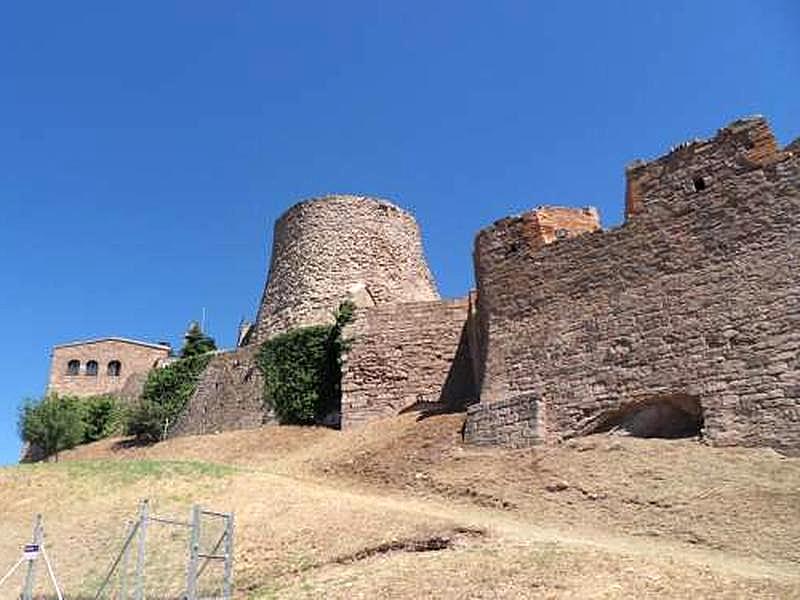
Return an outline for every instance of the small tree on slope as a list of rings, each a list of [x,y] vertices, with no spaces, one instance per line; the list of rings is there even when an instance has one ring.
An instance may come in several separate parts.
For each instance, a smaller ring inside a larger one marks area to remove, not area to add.
[[[181,358],[187,358],[200,355],[217,349],[214,339],[204,333],[197,322],[193,320],[184,336],[184,344],[181,353]]]

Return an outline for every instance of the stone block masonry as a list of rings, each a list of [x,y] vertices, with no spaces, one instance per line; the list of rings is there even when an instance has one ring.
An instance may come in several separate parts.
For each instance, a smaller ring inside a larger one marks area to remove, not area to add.
[[[462,406],[475,400],[475,390],[465,326],[469,301],[465,299],[393,304],[359,310],[353,323],[344,330],[344,337],[351,340],[351,347],[346,356],[342,385],[342,428],[349,427],[377,418],[393,415],[418,403],[440,402],[450,406]]]
[[[156,366],[168,360],[171,348],[165,344],[156,344],[124,338],[110,337],[58,345],[53,348],[51,366],[47,392],[65,395],[90,396],[104,394],[112,394],[126,397],[125,390],[133,390],[133,394],[138,396],[147,373]]]
[[[275,224],[271,264],[263,297],[252,338],[252,342],[261,342],[272,336],[300,326],[332,323],[334,311],[343,300],[352,299],[362,307],[392,303],[434,300],[439,298],[434,281],[424,256],[419,228],[413,216],[388,201],[359,196],[335,195],[305,201],[289,209]]]
[[[702,435],[713,444],[765,445],[800,455],[800,275],[797,270],[800,244],[800,156],[790,148],[780,150],[763,118],[756,118],[734,122],[710,141],[690,143],[651,163],[638,163],[628,169],[627,223],[614,231],[589,233],[545,246],[531,245],[519,221],[503,220],[478,234],[475,252],[478,289],[476,311],[481,409],[471,408],[465,433],[487,439],[555,440],[609,428],[631,417],[632,411],[649,409],[649,416],[680,412],[696,401]],[[506,410],[504,402],[536,404],[537,435],[501,435],[500,419],[488,415]]]
[[[185,411],[174,425],[170,429],[170,436],[205,434],[228,430],[255,428],[273,420],[272,415],[263,409],[263,401],[264,379],[256,363],[256,356],[259,350],[259,346],[250,346],[232,351],[218,353],[211,360],[199,380],[194,394],[188,403]]]
[[[474,255],[477,290],[463,300],[440,300],[424,257],[419,230],[412,216],[388,202],[357,196],[334,196],[309,200],[289,209],[276,224],[270,272],[250,346],[214,358],[175,433],[199,433],[260,425],[265,419],[261,404],[263,382],[253,360],[259,344],[273,335],[304,325],[331,323],[339,302],[349,298],[357,304],[356,318],[344,331],[352,339],[343,370],[341,424],[346,428],[431,402],[468,411],[463,435],[468,443],[519,447],[614,429],[633,435],[673,437],[698,434],[714,445],[761,445],[800,455],[800,140],[781,149],[763,118],[748,118],[731,123],[710,140],[690,142],[651,162],[636,162],[626,170],[626,224],[610,231],[601,231],[596,209],[547,207],[501,220],[477,234]]]
[[[481,403],[470,406],[467,410],[467,419],[464,426],[464,439],[471,444],[483,446],[502,446],[516,448],[526,447],[540,442],[538,416],[539,399],[534,395],[526,394],[491,404]]]

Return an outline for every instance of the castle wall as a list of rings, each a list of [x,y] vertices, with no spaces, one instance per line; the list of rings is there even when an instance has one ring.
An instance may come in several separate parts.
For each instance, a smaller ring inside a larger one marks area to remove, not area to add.
[[[661,398],[696,398],[702,409],[704,437],[715,444],[765,445],[800,454],[800,275],[797,270],[800,244],[800,157],[779,150],[764,120],[749,118],[721,131],[713,141],[691,143],[652,163],[637,165],[628,170],[627,224],[613,231],[589,233],[542,247],[529,244],[524,220],[503,220],[479,234],[476,240],[477,319],[480,364],[480,406],[471,408],[465,432],[468,441],[552,440],[594,431],[611,414]],[[531,405],[535,404],[536,433],[530,433]]]
[[[250,346],[233,351],[220,352],[212,358],[199,380],[195,391],[184,412],[176,423],[170,427],[170,436],[193,435],[211,433],[220,431],[256,428],[273,419],[262,407],[264,379],[257,366],[255,358],[259,350],[259,346]]]
[[[125,387],[128,380],[140,380],[158,363],[168,358],[170,350],[168,346],[149,344],[118,338],[106,338],[56,346],[52,350],[51,366],[47,391],[65,395],[87,396],[105,394],[119,394]],[[121,368],[118,374],[109,373],[109,364],[113,361],[119,361]],[[80,367],[75,375],[67,371],[70,361],[77,361]],[[97,363],[97,374],[92,374],[86,369],[91,360]]]
[[[417,403],[440,402],[450,406],[461,406],[475,400],[475,390],[465,326],[469,301],[465,299],[383,305],[357,311],[355,320],[344,331],[345,338],[353,340],[344,365],[342,387],[342,428],[349,427],[377,418],[393,415]]]
[[[308,200],[289,209],[275,224],[271,263],[266,286],[252,338],[253,343],[263,341],[273,335],[304,325],[332,323],[332,313],[342,301],[355,295],[358,304],[365,305],[434,300],[439,299],[434,282],[424,257],[420,232],[412,215],[387,202],[365,197],[340,195]]]
[[[464,438],[473,445],[486,446],[501,446],[519,448],[530,446],[544,441],[539,420],[539,398],[533,394],[525,394],[490,404],[486,403],[479,403],[468,407],[464,430]]]

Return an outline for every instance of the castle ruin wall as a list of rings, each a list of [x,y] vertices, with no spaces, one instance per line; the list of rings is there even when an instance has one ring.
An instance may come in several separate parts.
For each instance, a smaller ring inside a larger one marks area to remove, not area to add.
[[[475,400],[476,394],[465,326],[468,312],[468,298],[461,299],[384,305],[357,311],[355,321],[343,330],[345,338],[351,340],[351,346],[345,358],[342,385],[342,428],[351,427],[373,419],[397,414],[412,406],[429,403],[440,403],[449,407],[461,407]]]
[[[263,408],[264,379],[256,364],[256,357],[260,346],[252,345],[232,351],[220,352],[213,356],[199,379],[194,393],[181,416],[169,429],[169,436],[196,435],[231,430],[256,428],[275,419],[270,412]]]
[[[544,246],[530,244],[524,219],[503,220],[479,234],[476,240],[477,322],[481,370],[479,384],[481,404],[471,407],[465,431],[467,441],[521,444],[520,440],[555,440],[599,430],[612,414],[623,414],[627,407],[697,399],[701,412],[703,437],[715,444],[767,445],[794,454],[800,453],[800,274],[797,269],[800,247],[800,159],[789,146],[781,152],[764,119],[746,119],[723,129],[714,140],[685,145],[659,160],[628,168],[627,224],[607,232],[592,232]]]

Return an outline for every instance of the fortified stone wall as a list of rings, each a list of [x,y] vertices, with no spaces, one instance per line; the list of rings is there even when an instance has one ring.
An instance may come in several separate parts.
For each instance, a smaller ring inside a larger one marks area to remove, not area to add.
[[[271,263],[266,286],[251,342],[260,342],[274,335],[300,326],[333,322],[332,313],[344,299],[354,298],[357,304],[367,306],[391,303],[435,300],[439,297],[424,256],[420,232],[414,217],[389,202],[365,197],[340,195],[308,200],[289,209],[275,224]]]
[[[574,208],[545,206],[541,206],[534,210],[520,215],[505,218],[495,222],[491,229],[503,240],[502,251],[507,256],[512,256],[521,251],[530,252],[550,244],[600,230],[599,213],[595,207]],[[470,292],[469,323],[470,347],[474,373],[478,386],[482,384],[484,371],[487,359],[488,341],[486,337],[486,324],[481,321],[482,313],[477,310],[478,291]],[[474,257],[476,267],[482,256],[476,251]]]
[[[63,395],[87,396],[105,394],[120,394],[128,381],[132,381],[127,387],[132,389],[134,381],[138,382],[155,366],[169,357],[170,346],[154,344],[121,338],[106,338],[60,345],[53,348],[48,388],[48,392],[53,392]],[[118,362],[118,368],[113,364]]]
[[[465,326],[469,301],[465,299],[383,305],[357,311],[355,320],[344,331],[345,337],[352,340],[352,345],[346,357],[342,386],[342,427],[349,427],[377,418],[395,414],[418,403],[441,402],[451,406],[463,406],[475,400],[475,389]]]
[[[537,434],[505,435],[506,439],[558,439],[605,428],[638,408],[666,404],[683,411],[694,400],[701,412],[704,437],[716,444],[767,445],[793,453],[800,453],[800,276],[797,269],[800,240],[800,157],[780,151],[764,119],[747,119],[723,129],[712,141],[691,143],[652,163],[638,164],[628,169],[627,224],[613,231],[590,233],[542,247],[528,244],[523,220],[504,220],[481,232],[476,239],[477,322],[483,371],[480,383],[481,408],[472,408],[465,431],[469,440],[490,439],[501,411],[526,415],[526,407],[536,403]]]
[[[246,429],[255,428],[273,420],[273,416],[262,408],[263,388],[264,383],[262,374],[257,367],[255,357],[259,350],[259,346],[250,346],[233,351],[221,352],[212,358],[201,377],[194,393],[181,417],[170,429],[171,436],[204,434],[227,430]]]

